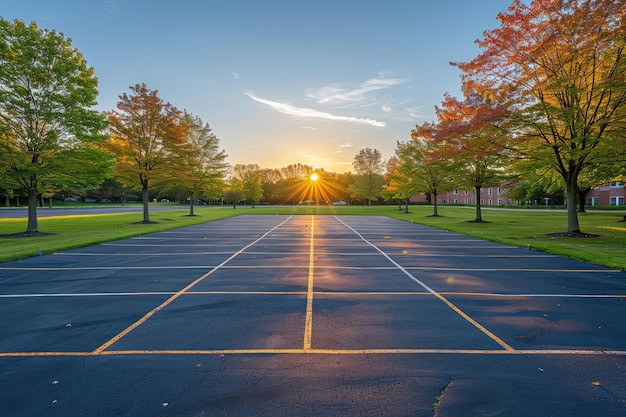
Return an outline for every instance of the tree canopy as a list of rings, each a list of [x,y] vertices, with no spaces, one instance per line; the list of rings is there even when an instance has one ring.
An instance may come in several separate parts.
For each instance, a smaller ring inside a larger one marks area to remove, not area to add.
[[[579,233],[580,229],[576,208],[580,175],[595,165],[602,164],[607,155],[623,154],[622,138],[626,119],[626,63],[624,56],[626,41],[626,7],[623,0],[534,0],[527,4],[515,0],[507,12],[499,13],[500,27],[485,32],[483,38],[476,42],[483,52],[469,62],[455,63],[463,72],[462,77],[463,83],[483,95],[495,94],[508,104],[510,115],[510,146],[516,149],[524,161],[532,160],[540,163],[546,171],[551,170],[561,176],[567,192],[568,232]]]
[[[100,150],[99,142],[106,138],[101,134],[106,125],[106,118],[92,108],[96,103],[98,81],[94,74],[94,69],[88,66],[82,54],[72,46],[72,40],[52,30],[41,29],[34,23],[27,25],[18,19],[10,22],[0,18],[0,163],[3,167],[1,175],[6,177],[8,186],[17,188],[28,196],[28,221],[26,233],[38,233],[37,206],[38,196],[47,191],[58,189],[70,182],[84,186],[97,186],[105,177],[110,166],[108,155]]]
[[[172,180],[172,171],[175,167],[176,158],[186,138],[185,127],[181,122],[181,112],[171,104],[162,100],[158,95],[158,91],[147,88],[145,83],[130,87],[132,94],[123,93],[117,105],[117,110],[112,110],[108,115],[110,126],[110,138],[107,148],[116,155],[117,161],[114,176],[125,185],[141,189],[144,208],[143,213],[143,223],[149,223],[148,191],[152,186]]]

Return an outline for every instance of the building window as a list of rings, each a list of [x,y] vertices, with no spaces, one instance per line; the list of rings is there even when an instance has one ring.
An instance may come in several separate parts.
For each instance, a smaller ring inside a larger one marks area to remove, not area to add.
[[[611,188],[619,188],[623,187],[623,183],[621,182],[611,182],[610,185]]]
[[[502,194],[502,191],[500,187],[498,187],[497,190],[497,194]]]
[[[498,199],[498,206],[500,206],[504,203],[502,203],[502,199]]]
[[[458,195],[458,190],[455,189],[453,192],[454,195]]]
[[[599,204],[599,197],[588,197],[587,200],[587,205],[590,206],[598,206]]]
[[[491,199],[488,200],[488,205],[491,205],[489,206],[493,205],[493,200]]]
[[[491,188],[488,189],[488,194],[491,195],[493,194],[493,189]]]
[[[458,204],[458,199],[454,199],[454,204]]]
[[[624,205],[624,197],[620,196],[618,196],[612,197],[614,196],[610,197],[610,205],[613,206]]]

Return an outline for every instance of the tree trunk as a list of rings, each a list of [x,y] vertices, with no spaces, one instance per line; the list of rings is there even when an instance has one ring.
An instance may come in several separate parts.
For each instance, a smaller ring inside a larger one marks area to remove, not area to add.
[[[150,222],[149,215],[149,196],[148,189],[146,188],[142,188],[142,192],[143,212],[143,223],[148,223]]]
[[[476,193],[476,216],[475,221],[477,222],[481,222],[482,220],[481,206],[480,193],[481,187],[476,185],[475,189]]]
[[[193,190],[190,194],[190,209],[189,216],[194,216],[194,194]]]
[[[433,205],[433,217],[438,217],[438,207],[437,196],[438,196],[437,192],[433,192],[431,195],[433,199],[434,204]]]
[[[28,202],[28,222],[27,226],[26,233],[37,233],[38,231],[37,205],[38,201],[38,197],[37,190],[33,188],[29,189]]]
[[[585,203],[584,198],[580,197],[579,199],[578,197],[578,212],[583,213],[586,211],[585,208]]]
[[[407,199],[409,198],[405,199],[405,213],[409,213],[408,204],[409,206],[409,199]]]
[[[577,197],[578,193],[577,186],[577,178],[570,178],[567,184],[566,194],[568,233],[580,233],[580,227],[578,218],[577,205]]]

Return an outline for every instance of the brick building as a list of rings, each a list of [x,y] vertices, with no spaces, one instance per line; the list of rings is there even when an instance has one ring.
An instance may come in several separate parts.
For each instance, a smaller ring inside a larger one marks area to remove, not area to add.
[[[621,182],[613,182],[609,184],[595,188],[588,192],[585,197],[586,206],[621,206],[626,204],[626,185]],[[509,198],[508,193],[509,189],[502,186],[500,187],[488,187],[481,189],[481,205],[488,206],[515,205],[520,203]],[[438,195],[438,204],[476,204],[475,190],[454,190],[452,191],[444,192]],[[410,198],[410,203],[425,203],[429,202],[425,195],[415,195]],[[537,203],[541,204],[551,204],[550,200]]]
[[[609,184],[595,188],[588,192],[585,197],[587,206],[616,206],[625,205],[626,187],[623,182],[613,182]]]

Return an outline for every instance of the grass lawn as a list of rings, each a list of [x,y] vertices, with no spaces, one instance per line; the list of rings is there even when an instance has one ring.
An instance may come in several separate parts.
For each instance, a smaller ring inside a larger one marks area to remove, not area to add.
[[[609,211],[602,211],[578,214],[583,233],[601,236],[590,238],[574,238],[550,236],[551,233],[565,232],[567,223],[566,213],[562,211],[483,209],[483,223],[471,223],[475,216],[474,207],[458,207],[444,206],[439,208],[440,217],[431,217],[432,206],[409,206],[409,213],[399,210],[397,206],[341,206],[335,207],[319,206],[302,206],[288,207],[258,206],[254,208],[238,206],[235,211],[231,206],[217,207],[200,206],[195,209],[197,216],[188,217],[188,210],[177,210],[151,213],[151,218],[156,224],[137,224],[142,218],[142,213],[77,216],[58,218],[39,218],[39,231],[54,234],[46,236],[21,238],[0,237],[0,262],[35,256],[38,252],[47,253],[186,226],[244,214],[320,214],[381,215],[444,229],[507,244],[564,256],[614,268],[626,269],[626,223],[620,221],[624,215]],[[23,232],[26,227],[26,219],[0,219],[0,235]]]

